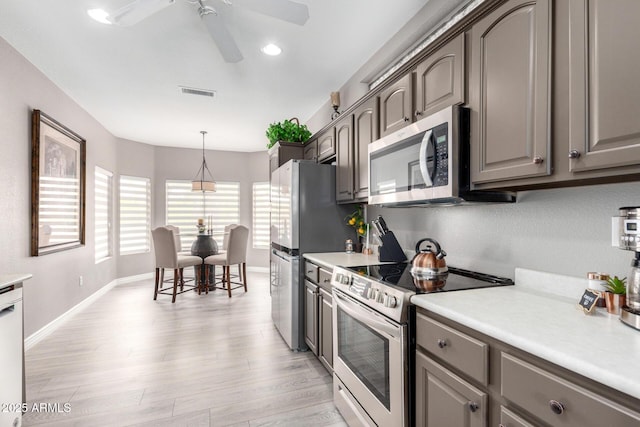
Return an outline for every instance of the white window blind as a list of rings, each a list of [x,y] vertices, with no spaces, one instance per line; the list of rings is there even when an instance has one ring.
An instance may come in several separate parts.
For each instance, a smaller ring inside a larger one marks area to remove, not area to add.
[[[95,262],[97,263],[111,256],[112,256],[112,234],[111,230],[112,218],[112,211],[113,173],[96,166],[94,182],[95,182],[94,200],[95,206],[95,223],[94,227],[95,237]]]
[[[253,248],[260,249],[268,249],[270,245],[270,186],[269,182],[257,182],[253,184],[253,227],[252,231],[253,241]]]
[[[120,255],[150,252],[150,214],[151,208],[150,179],[141,177],[124,176],[120,176]]]
[[[189,250],[198,232],[196,227],[198,218],[204,218],[206,223],[206,219],[211,216],[213,225],[212,229],[217,243],[221,245],[225,225],[240,223],[240,184],[236,182],[224,182],[216,181],[216,192],[191,192],[191,181],[166,180],[166,223],[180,228],[181,241],[183,250]]]

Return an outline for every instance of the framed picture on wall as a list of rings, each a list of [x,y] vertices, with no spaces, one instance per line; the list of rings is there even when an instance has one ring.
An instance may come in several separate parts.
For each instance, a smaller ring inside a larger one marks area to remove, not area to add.
[[[37,256],[83,246],[85,242],[85,186],[86,164],[86,140],[39,110],[32,110],[32,177],[31,212],[31,256]]]

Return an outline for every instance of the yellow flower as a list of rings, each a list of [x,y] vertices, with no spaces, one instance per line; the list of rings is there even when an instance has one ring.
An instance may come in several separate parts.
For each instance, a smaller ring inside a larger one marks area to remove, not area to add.
[[[351,218],[349,221],[349,225],[354,225],[356,221],[355,218]]]
[[[365,232],[364,228],[360,227],[361,228],[358,228],[357,232],[359,233],[357,234],[364,235],[365,233]]]

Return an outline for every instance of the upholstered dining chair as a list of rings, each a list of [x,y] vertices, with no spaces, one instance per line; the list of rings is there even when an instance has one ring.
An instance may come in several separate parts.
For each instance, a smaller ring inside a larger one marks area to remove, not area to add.
[[[155,271],[155,281],[154,300],[156,300],[158,294],[172,294],[172,303],[175,303],[177,294],[184,292],[183,269],[190,266],[197,266],[202,264],[202,258],[196,256],[186,255],[178,255],[174,231],[166,227],[158,227],[152,230],[156,266]],[[164,288],[162,286],[164,273],[164,269],[174,269],[173,286]],[[189,286],[187,290],[193,289],[195,285]],[[180,283],[180,292],[178,292],[178,286]]]
[[[222,266],[223,268],[222,280],[220,281],[227,290],[229,298],[232,296],[231,290],[241,287],[247,292],[246,263],[246,255],[249,231],[247,227],[241,225],[237,225],[229,230],[227,250],[225,252],[210,256],[204,259],[205,265]],[[231,282],[230,266],[238,264],[241,267],[239,277],[240,282]],[[209,268],[205,268],[206,282],[208,283]],[[240,286],[232,288],[231,284],[236,284]]]
[[[174,235],[174,239],[176,244],[176,250],[178,254],[178,257],[185,255],[191,255],[190,251],[183,251],[182,247],[182,243],[180,234],[180,230],[178,226],[170,225],[168,223],[165,227],[173,231]],[[180,281],[181,287],[187,282],[195,280],[195,276],[187,276],[181,273]],[[165,280],[164,279],[163,283],[171,283],[172,279],[169,278]],[[161,274],[163,275],[164,271],[162,269]]]

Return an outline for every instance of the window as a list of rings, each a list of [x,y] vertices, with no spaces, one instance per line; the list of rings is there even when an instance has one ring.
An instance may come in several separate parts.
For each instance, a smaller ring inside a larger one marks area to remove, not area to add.
[[[214,237],[220,246],[222,243],[222,234],[226,225],[240,222],[240,184],[236,182],[224,182],[216,181],[216,192],[191,192],[191,181],[166,180],[166,223],[180,227],[181,242],[183,249],[189,249],[198,232],[196,226],[198,218],[205,218],[212,217]]]
[[[257,182],[253,184],[253,228],[252,232],[253,238],[253,248],[258,249],[268,249],[270,244],[270,187],[269,182]]]
[[[113,173],[96,166],[95,169],[95,192],[94,196],[95,206],[95,262],[97,263],[112,256],[112,234],[111,230],[112,218],[112,190]]]
[[[120,176],[120,255],[124,255],[148,252],[150,251],[150,207],[151,203],[150,190],[150,179],[140,177]]]

